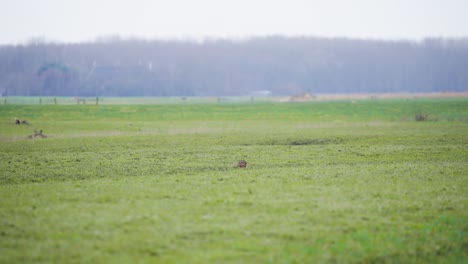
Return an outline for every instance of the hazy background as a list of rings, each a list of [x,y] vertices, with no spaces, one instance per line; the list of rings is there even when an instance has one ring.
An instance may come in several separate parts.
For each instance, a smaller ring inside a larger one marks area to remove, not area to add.
[[[98,37],[110,35],[133,36],[144,38],[184,38],[261,36],[274,34],[361,38],[406,39],[421,39],[427,37],[455,37],[468,36],[468,1],[464,0],[315,0],[195,0],[133,0],[129,1],[115,0],[0,0],[0,43],[21,43],[33,37],[42,37],[49,40],[66,42],[89,41]]]
[[[224,1],[220,0],[172,1],[50,0],[0,0],[0,95],[133,96],[217,96],[261,94],[288,95],[306,92],[317,93],[338,93],[439,92],[468,91],[468,0],[355,0],[351,1],[255,0]]]

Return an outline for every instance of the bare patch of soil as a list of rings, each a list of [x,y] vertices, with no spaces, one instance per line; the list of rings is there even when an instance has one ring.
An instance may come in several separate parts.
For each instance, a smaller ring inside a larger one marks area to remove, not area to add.
[[[335,100],[346,99],[397,99],[401,98],[405,99],[418,98],[457,98],[468,97],[468,92],[442,92],[440,93],[370,93],[348,94],[320,94],[316,96],[316,100],[330,100],[337,99]]]

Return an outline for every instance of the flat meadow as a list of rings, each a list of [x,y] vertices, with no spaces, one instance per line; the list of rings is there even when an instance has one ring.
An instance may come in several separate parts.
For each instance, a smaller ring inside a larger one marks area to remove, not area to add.
[[[167,104],[63,105],[0,104],[0,263],[467,263],[468,256],[468,98],[435,99],[334,100],[297,103],[257,102],[183,102]],[[14,117],[27,120],[31,125],[15,125]],[[29,138],[35,131],[42,131],[47,138]],[[247,160],[247,168],[236,167],[239,160]]]

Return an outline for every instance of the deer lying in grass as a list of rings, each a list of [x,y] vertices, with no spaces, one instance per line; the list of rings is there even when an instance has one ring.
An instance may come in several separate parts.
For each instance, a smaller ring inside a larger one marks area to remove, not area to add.
[[[238,167],[242,168],[246,168],[247,166],[247,162],[243,160],[242,160],[238,162]]]
[[[15,124],[20,125],[18,124],[30,125],[28,121],[27,120],[23,120],[21,121],[17,118],[15,118]]]
[[[29,135],[28,137],[29,139],[40,138],[47,138],[47,136],[43,134],[43,132],[41,129],[38,133],[35,129],[34,131],[34,134],[33,135]]]

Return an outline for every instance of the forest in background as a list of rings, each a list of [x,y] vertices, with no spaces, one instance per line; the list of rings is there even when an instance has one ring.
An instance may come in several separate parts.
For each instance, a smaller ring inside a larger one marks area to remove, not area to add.
[[[422,41],[393,41],[335,38],[271,36],[237,40],[218,39],[199,41],[123,39],[116,37],[85,43],[54,43],[38,42],[21,45],[0,45],[0,96],[242,96],[265,95],[292,95],[307,92],[312,94],[335,93],[464,92],[468,91],[468,39],[426,39]]]

